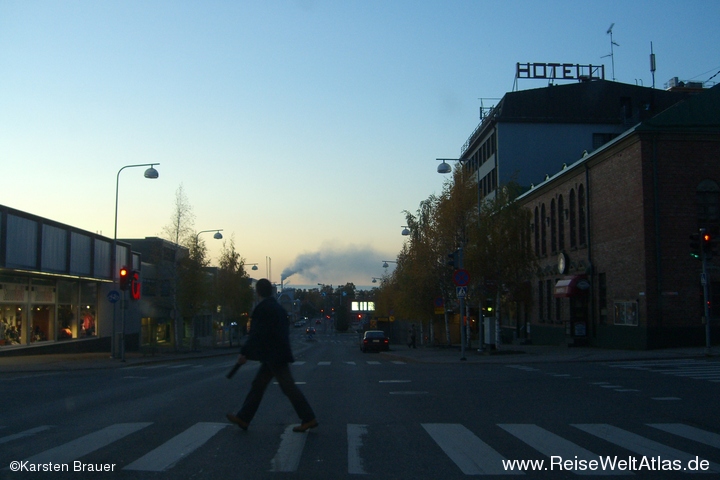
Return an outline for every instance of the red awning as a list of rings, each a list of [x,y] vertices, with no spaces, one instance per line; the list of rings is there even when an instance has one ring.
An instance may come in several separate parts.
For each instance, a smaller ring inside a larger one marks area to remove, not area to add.
[[[578,295],[587,294],[589,290],[590,286],[586,275],[578,275],[576,276],[568,277],[558,280],[555,286],[554,295],[555,297],[562,298]]]

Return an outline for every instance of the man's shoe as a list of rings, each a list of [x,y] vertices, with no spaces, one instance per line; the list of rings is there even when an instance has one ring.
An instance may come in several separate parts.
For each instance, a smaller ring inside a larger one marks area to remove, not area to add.
[[[229,421],[239,426],[241,429],[246,431],[249,427],[249,423],[232,414],[227,414],[226,416]]]
[[[319,425],[316,419],[303,423],[298,426],[293,428],[294,433],[295,432],[304,432],[308,430],[316,427]]]

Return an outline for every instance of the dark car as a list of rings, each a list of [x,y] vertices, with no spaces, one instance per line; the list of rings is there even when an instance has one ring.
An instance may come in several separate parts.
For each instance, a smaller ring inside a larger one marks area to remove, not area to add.
[[[309,335],[314,335],[316,333],[316,329],[313,327],[310,327],[306,328],[306,334]]]
[[[373,351],[389,351],[389,339],[383,331],[369,330],[364,333],[360,347],[362,352]]]

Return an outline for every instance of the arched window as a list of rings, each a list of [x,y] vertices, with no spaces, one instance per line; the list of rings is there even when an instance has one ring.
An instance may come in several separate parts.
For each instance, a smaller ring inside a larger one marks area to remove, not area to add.
[[[557,252],[557,223],[556,206],[555,199],[551,199],[550,211],[551,245],[551,252],[553,253]]]
[[[541,253],[543,256],[547,255],[547,247],[546,242],[547,232],[546,211],[545,206],[543,203],[541,206],[541,219],[540,223],[541,231]]]
[[[570,247],[574,249],[577,245],[577,234],[576,211],[576,197],[574,189],[571,189],[569,197],[569,211],[570,233]]]
[[[563,196],[559,194],[558,201],[558,249],[561,251],[565,249],[565,218],[564,203]]]
[[[712,229],[720,227],[720,188],[716,182],[712,180],[704,180],[698,186],[696,190],[696,200],[697,210],[698,228],[704,228]]]
[[[540,255],[540,229],[539,210],[536,205],[534,213],[534,223],[533,227],[534,233],[535,251],[535,255],[538,256]]]
[[[585,196],[584,186],[581,184],[578,188],[578,227],[579,235],[578,237],[579,245],[584,245],[587,243],[586,226]]]

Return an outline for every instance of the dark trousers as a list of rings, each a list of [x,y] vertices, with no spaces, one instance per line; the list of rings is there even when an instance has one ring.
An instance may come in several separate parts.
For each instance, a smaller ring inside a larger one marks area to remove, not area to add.
[[[259,406],[265,391],[272,378],[276,378],[283,393],[287,396],[303,424],[315,419],[315,414],[300,389],[296,386],[289,367],[288,363],[278,364],[274,364],[262,363],[252,383],[251,389],[245,399],[243,405],[237,415],[241,419],[249,423],[253,418]]]

